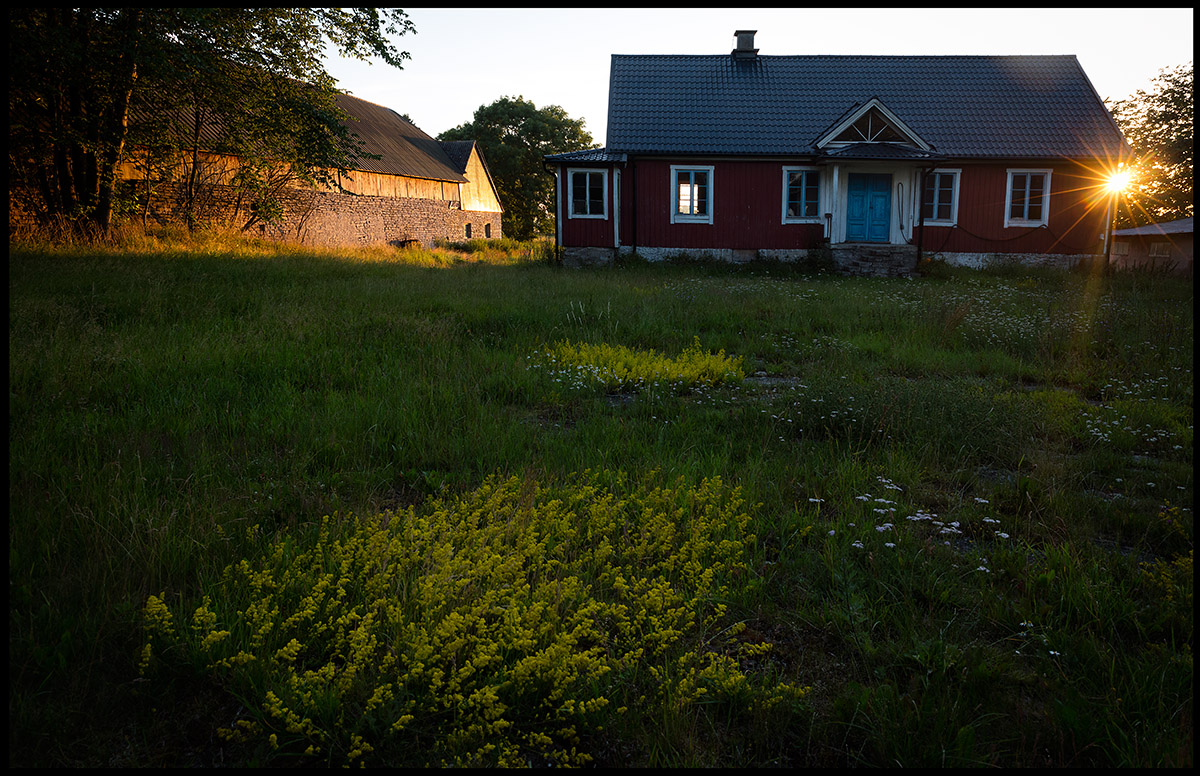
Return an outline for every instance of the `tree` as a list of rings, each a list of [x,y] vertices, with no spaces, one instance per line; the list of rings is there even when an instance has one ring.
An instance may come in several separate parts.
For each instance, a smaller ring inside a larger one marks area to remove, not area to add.
[[[1135,168],[1135,178],[1128,196],[1132,207],[1118,209],[1117,228],[1191,217],[1193,213],[1193,122],[1194,98],[1193,67],[1191,62],[1171,69],[1164,68],[1152,82],[1150,91],[1139,90],[1135,95],[1111,104],[1112,113],[1138,158]]]
[[[553,232],[555,203],[554,176],[544,168],[544,155],[596,148],[582,120],[571,119],[561,107],[552,105],[540,108],[519,96],[501,98],[476,110],[472,121],[441,133],[438,140],[476,140],[481,147],[497,186],[503,207],[502,227],[505,234],[516,239],[530,239],[536,235]]]
[[[112,219],[117,167],[130,142],[165,153],[188,147],[178,128],[189,125],[197,142],[203,125],[207,149],[246,156],[249,171],[266,159],[289,166],[301,179],[321,179],[324,169],[345,169],[358,149],[334,101],[334,83],[321,64],[326,40],[343,56],[365,59],[376,56],[399,69],[409,54],[399,51],[388,37],[414,31],[413,25],[400,10],[304,8],[9,8],[9,181],[33,193],[45,218],[64,217],[81,230],[107,233]],[[145,115],[164,119],[130,129],[130,115],[140,107]]]

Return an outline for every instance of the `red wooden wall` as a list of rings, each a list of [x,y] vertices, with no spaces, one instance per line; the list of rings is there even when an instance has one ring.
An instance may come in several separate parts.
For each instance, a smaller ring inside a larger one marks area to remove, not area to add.
[[[670,160],[640,159],[621,167],[594,166],[608,171],[609,219],[570,219],[566,210],[566,165],[560,167],[563,200],[560,224],[563,246],[612,246],[616,169],[620,169],[620,245],[694,249],[806,249],[823,244],[825,224],[781,224],[783,160],[679,160],[681,164],[712,165],[712,224],[671,224]],[[961,169],[957,228],[926,226],[922,242],[924,252],[1097,253],[1104,229],[1105,201],[1097,196],[1100,180],[1077,165],[1013,162],[945,165]],[[1047,228],[1003,227],[1008,169],[1053,169]],[[822,201],[822,210],[832,210],[830,201]],[[851,169],[843,166],[842,177]],[[826,167],[821,174],[832,175]]]
[[[1001,163],[985,165],[962,165],[957,228],[927,226],[922,247],[925,252],[942,252],[1064,253],[1069,254],[1098,252],[1105,228],[1106,202],[1098,194],[1100,180],[1075,164]],[[1052,169],[1048,225],[1044,228],[1016,227],[1004,228],[1007,173],[1008,169]]]

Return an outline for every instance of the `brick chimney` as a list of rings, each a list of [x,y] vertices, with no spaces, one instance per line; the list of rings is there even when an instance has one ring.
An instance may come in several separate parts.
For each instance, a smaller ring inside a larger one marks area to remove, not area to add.
[[[754,59],[758,53],[758,49],[754,48],[754,36],[757,30],[739,30],[734,32],[736,39],[736,47],[731,53],[735,59]]]

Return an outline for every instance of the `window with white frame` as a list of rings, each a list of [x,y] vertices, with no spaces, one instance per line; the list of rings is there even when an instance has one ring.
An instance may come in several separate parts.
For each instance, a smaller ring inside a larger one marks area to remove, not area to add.
[[[712,223],[712,198],[713,166],[676,166],[671,166],[672,204],[671,223]]]
[[[1051,169],[1009,169],[1006,198],[1005,226],[1041,226],[1047,223],[1050,191]]]
[[[1149,254],[1150,258],[1169,258],[1171,251],[1171,243],[1164,241],[1156,241],[1150,243]]]
[[[570,204],[568,218],[592,218],[603,219],[607,217],[607,176],[604,170],[568,169],[568,200]]]
[[[954,225],[957,221],[958,200],[960,173],[959,169],[936,169],[926,174],[924,194],[922,205],[922,218],[926,225]]]
[[[783,222],[820,222],[820,171],[814,168],[783,167]]]
[[[1111,255],[1116,256],[1129,256],[1129,243],[1124,241],[1114,241],[1111,245]]]

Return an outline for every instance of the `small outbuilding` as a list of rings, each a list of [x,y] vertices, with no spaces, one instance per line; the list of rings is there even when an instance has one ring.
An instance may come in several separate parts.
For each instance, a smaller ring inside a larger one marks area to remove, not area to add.
[[[1193,269],[1193,217],[1167,222],[1117,230],[1112,233],[1110,262],[1113,267],[1123,269],[1131,268],[1156,269],[1191,275]]]

